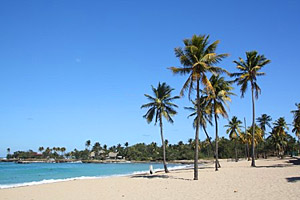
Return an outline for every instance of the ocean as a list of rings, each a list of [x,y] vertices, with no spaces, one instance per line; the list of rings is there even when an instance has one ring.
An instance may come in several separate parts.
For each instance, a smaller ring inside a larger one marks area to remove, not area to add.
[[[34,185],[41,184],[64,181],[79,179],[101,178],[113,176],[121,176],[145,172],[148,172],[150,165],[153,165],[154,171],[161,170],[163,169],[163,165],[158,163],[107,163],[103,164],[87,163],[40,163],[20,164],[14,163],[2,162],[0,165],[0,189],[4,188],[17,187],[29,185]],[[187,167],[186,165],[172,164],[168,164],[169,169],[183,168]]]

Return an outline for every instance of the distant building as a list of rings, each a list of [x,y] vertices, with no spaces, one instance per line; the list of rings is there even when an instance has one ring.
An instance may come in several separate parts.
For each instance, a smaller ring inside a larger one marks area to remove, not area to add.
[[[95,152],[93,150],[90,154],[91,159],[92,158],[95,158]]]
[[[112,159],[116,159],[118,154],[118,152],[114,153],[116,152],[109,152],[108,154],[108,158]]]
[[[99,156],[104,158],[105,156],[105,151],[104,150],[100,150],[97,152],[94,151],[90,152],[90,158],[92,158],[99,157]]]

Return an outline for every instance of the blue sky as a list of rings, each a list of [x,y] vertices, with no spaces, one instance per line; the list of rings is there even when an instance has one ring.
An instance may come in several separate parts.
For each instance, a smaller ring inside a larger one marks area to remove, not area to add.
[[[268,76],[259,78],[258,82],[262,89],[262,94],[256,104],[257,115],[264,113],[271,115],[274,120],[283,115],[290,124],[292,119],[291,110],[295,108],[294,104],[300,101],[298,78],[300,72],[298,56],[300,43],[299,36],[300,2],[296,0],[278,1],[171,1],[78,1],[74,0],[46,1],[33,0],[25,1],[0,1],[0,93],[0,156],[6,155],[6,148],[10,147],[12,151],[32,149],[36,151],[39,146],[65,146],[69,152],[75,148],[83,149],[86,140],[98,141],[102,144],[110,145],[127,142],[132,143],[157,141],[160,145],[159,127],[148,123],[141,117],[147,110],[141,110],[140,106],[147,102],[143,94],[151,94],[151,85],[156,86],[159,81],[165,82],[175,88],[174,95],[178,94],[187,77],[174,76],[166,67],[181,65],[174,54],[174,47],[183,46],[182,40],[196,34],[210,34],[212,41],[221,40],[217,53],[229,53],[231,57],[227,58],[219,65],[230,71],[236,71],[232,61],[245,56],[245,51],[256,50],[272,61],[264,70]],[[175,102],[180,106],[174,125],[164,124],[165,137],[173,144],[181,140],[185,142],[194,136],[191,119],[187,119],[188,112],[182,108],[190,105],[186,97]],[[241,99],[238,87],[230,105],[229,116],[237,115],[240,119],[246,117],[249,126],[251,122],[251,99],[249,92]],[[223,127],[227,120],[220,119],[220,136],[227,136]],[[214,135],[213,127],[208,127],[210,135]],[[202,131],[199,138],[204,139]]]

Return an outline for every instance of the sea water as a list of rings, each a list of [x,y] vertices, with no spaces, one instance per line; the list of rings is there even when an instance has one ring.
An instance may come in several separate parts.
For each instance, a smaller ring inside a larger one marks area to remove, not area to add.
[[[0,188],[6,188],[40,184],[47,183],[79,179],[100,178],[114,176],[119,176],[145,172],[149,172],[149,166],[152,165],[155,171],[163,169],[163,165],[158,163],[100,163],[102,164],[94,163],[38,163],[22,164],[2,162],[0,165]],[[170,169],[179,168],[185,168],[187,165],[169,164],[168,166]]]

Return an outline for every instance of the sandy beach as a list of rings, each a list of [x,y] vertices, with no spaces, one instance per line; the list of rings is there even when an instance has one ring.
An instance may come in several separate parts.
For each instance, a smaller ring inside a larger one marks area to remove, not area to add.
[[[0,189],[0,199],[3,200],[63,200],[73,200],[126,199],[141,199],[145,200],[156,199],[256,199],[299,199],[300,195],[300,170],[299,159],[287,158],[283,159],[272,158],[264,160],[257,160],[257,168],[251,168],[249,161],[240,161],[237,163],[225,160],[221,160],[222,168],[217,172],[214,171],[213,164],[208,164],[199,170],[199,181],[193,181],[193,170],[177,170],[167,174],[160,172],[153,175],[148,175],[144,174],[124,177],[115,177],[98,179],[78,180],[15,188],[5,189]]]

